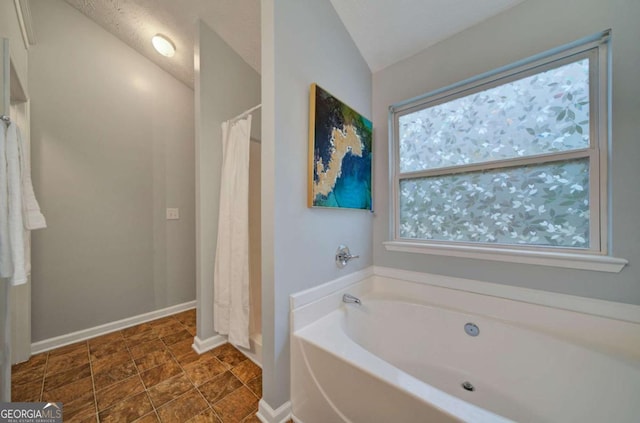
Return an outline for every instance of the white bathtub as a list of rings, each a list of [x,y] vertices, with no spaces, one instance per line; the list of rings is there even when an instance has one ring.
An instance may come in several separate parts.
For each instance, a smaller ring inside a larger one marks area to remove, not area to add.
[[[514,301],[458,292],[435,296],[442,304],[432,304],[434,292],[442,289],[407,282],[373,277],[350,288],[362,299],[362,305],[341,303],[341,291],[293,312],[291,397],[294,421],[305,423],[353,422],[358,423],[469,421],[474,422],[637,422],[640,415],[640,354],[639,325],[524,303],[519,304],[524,317],[507,320]],[[460,295],[477,297],[471,313],[454,309]],[[526,322],[540,312],[540,320],[556,319],[557,325],[547,328]],[[475,337],[465,334],[464,325],[470,322],[478,326],[481,332]],[[470,392],[461,386],[469,381],[475,389]],[[590,328],[595,339],[583,338]],[[611,337],[625,337],[613,346]]]

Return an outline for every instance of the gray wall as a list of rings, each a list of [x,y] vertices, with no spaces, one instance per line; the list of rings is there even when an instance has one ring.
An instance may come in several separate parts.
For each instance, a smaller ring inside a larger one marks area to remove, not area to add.
[[[144,58],[62,1],[36,1],[31,6],[38,43],[29,50],[29,74],[32,105],[32,164],[34,187],[49,227],[33,234],[32,340],[37,341],[152,311],[195,299],[195,213],[193,91]],[[165,207],[180,207],[180,220],[166,221]]]
[[[197,336],[203,341],[215,335],[213,328],[213,274],[219,211],[220,173],[222,162],[222,142],[221,123],[260,103],[261,85],[260,75],[252,68],[211,29],[200,20],[197,30],[195,90],[196,112],[196,172],[197,268],[197,320]],[[252,135],[259,139],[260,111],[253,114],[252,123]]]
[[[375,207],[378,213],[374,235],[374,261],[377,265],[473,279],[640,305],[640,222],[638,218],[640,207],[640,192],[637,185],[640,180],[640,143],[637,138],[640,131],[640,86],[638,79],[640,64],[639,42],[640,38],[640,2],[627,0],[604,1],[598,0],[529,0],[501,14],[437,44],[414,56],[376,73],[373,78],[373,103],[376,150]],[[613,236],[612,252],[614,256],[629,259],[629,264],[619,273],[607,273],[517,264],[386,251],[381,243],[388,239],[389,228],[388,143],[388,105],[416,96],[612,27],[613,75],[613,125],[612,156]]]
[[[372,265],[372,214],[366,211],[354,210],[311,209],[306,207],[307,182],[309,85],[315,82],[367,117],[371,117],[371,74],[369,69],[329,1],[304,0],[267,0],[262,2],[262,67],[263,89],[262,174],[262,209],[263,311],[263,373],[264,399],[274,410],[289,399],[289,294],[315,286]],[[341,271],[334,264],[335,251],[340,243],[346,243],[360,258]]]

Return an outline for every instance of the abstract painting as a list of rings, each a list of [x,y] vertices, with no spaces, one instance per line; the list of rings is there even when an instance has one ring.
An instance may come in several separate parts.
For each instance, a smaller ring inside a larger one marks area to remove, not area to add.
[[[372,210],[372,122],[314,83],[310,89],[309,161],[308,207],[346,208]]]

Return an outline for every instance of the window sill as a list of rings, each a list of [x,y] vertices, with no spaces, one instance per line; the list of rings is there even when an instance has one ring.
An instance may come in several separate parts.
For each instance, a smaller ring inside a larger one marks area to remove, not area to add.
[[[552,252],[519,250],[498,248],[449,245],[443,245],[435,246],[422,244],[417,242],[397,241],[389,241],[382,243],[388,251],[394,251],[415,253],[444,256],[460,257],[476,259],[547,266],[617,273],[628,263],[627,259],[596,255]]]

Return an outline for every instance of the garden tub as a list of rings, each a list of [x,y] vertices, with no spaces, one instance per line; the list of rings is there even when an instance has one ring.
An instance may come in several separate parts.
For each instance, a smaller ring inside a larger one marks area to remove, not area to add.
[[[450,307],[422,301],[419,295],[399,296],[371,288],[375,282],[368,282],[370,286],[360,289],[361,304],[343,303],[340,295],[333,295],[336,307],[321,317],[295,330],[291,338],[292,368],[291,392],[293,417],[300,423],[361,422],[449,422],[457,421],[480,422],[600,422],[605,421],[636,422],[640,413],[640,362],[632,351],[628,354],[609,353],[601,346],[581,343],[578,336],[567,339],[555,334],[491,316],[466,312]],[[588,315],[581,325],[598,318]],[[594,336],[605,327],[596,325]]]

